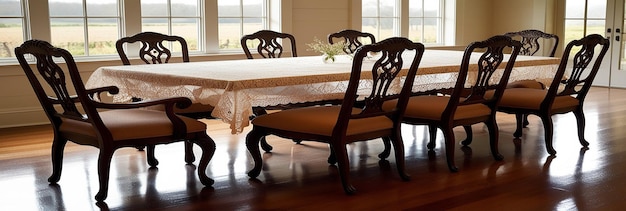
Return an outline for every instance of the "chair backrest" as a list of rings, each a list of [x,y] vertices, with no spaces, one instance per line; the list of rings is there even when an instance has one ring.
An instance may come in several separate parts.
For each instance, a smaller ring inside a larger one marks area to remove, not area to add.
[[[186,40],[179,36],[173,36],[152,32],[142,32],[132,36],[119,39],[116,43],[116,47],[118,54],[124,65],[130,65],[130,61],[124,48],[124,44],[128,44],[138,42],[141,44],[138,54],[141,60],[148,64],[153,64],[168,63],[172,56],[171,50],[167,48],[165,43],[170,42],[179,42],[181,49],[183,62],[189,62],[188,46]]]
[[[20,46],[15,48],[15,54],[31,85],[38,99],[55,130],[59,127],[63,119],[69,119],[96,124],[103,128],[102,122],[94,106],[90,104],[91,100],[87,94],[85,88],[73,57],[67,50],[54,47],[48,42],[40,40],[28,40]],[[35,59],[37,74],[36,74],[26,60],[26,55],[30,55]],[[79,102],[82,106],[83,114],[77,106]],[[65,75],[69,72],[69,78]],[[50,94],[45,90],[51,90]],[[61,108],[57,111],[57,106]]]
[[[482,103],[494,108],[501,97],[503,93],[514,65],[516,59],[521,47],[521,43],[512,39],[509,36],[497,35],[486,40],[472,43],[466,48],[462,60],[456,83],[450,99],[444,113],[449,115],[453,115],[458,105],[464,105]],[[467,77],[470,72],[476,72],[476,80],[468,87],[466,87]],[[495,90],[493,95],[490,98],[485,95],[488,90]],[[510,56],[505,56],[504,52],[511,50]],[[506,61],[506,65],[503,70],[499,66]],[[473,64],[472,57],[478,57]],[[508,57],[508,61],[504,60]],[[500,76],[499,81],[497,76]]]
[[[283,46],[282,41],[288,40],[290,44],[292,57],[297,57],[297,53],[295,40],[294,36],[290,34],[277,32],[268,30],[262,30],[252,34],[246,35],[241,38],[241,45],[248,59],[253,59],[248,43],[249,40],[258,40],[259,43],[256,45],[257,53],[264,58],[278,58],[282,56],[284,50]]]
[[[345,135],[348,124],[351,119],[365,118],[385,115],[395,119],[397,124],[400,124],[400,117],[404,114],[418,67],[424,51],[424,46],[420,43],[414,43],[406,38],[398,37],[392,37],[377,43],[363,46],[356,51],[353,59],[351,75],[345,96],[342,103],[338,121],[334,130],[333,135],[338,136]],[[371,92],[365,96],[357,94],[361,80],[362,72],[369,71],[371,74],[372,88]],[[373,66],[369,69],[370,61],[367,66],[363,68],[363,62],[370,52],[376,52],[380,57],[373,62]],[[399,99],[395,109],[388,111],[383,111],[382,105],[386,100]],[[362,112],[358,113],[353,113],[355,102],[359,96],[364,97],[364,106]],[[394,87],[398,89],[397,83],[400,78],[405,78],[404,83],[400,91],[390,89]],[[411,62],[410,68],[407,70],[402,69],[404,62]],[[415,51],[413,54],[406,52],[410,50]],[[411,58],[402,58],[408,55],[412,55]]]
[[[376,43],[374,35],[370,33],[364,32],[348,29],[337,32],[329,34],[328,37],[328,41],[331,45],[335,43],[335,39],[339,39],[345,43],[345,46],[343,50],[346,54],[351,54],[355,52],[359,46],[364,45],[361,39],[369,39],[370,44]]]
[[[542,39],[548,42],[541,42],[546,45],[547,43],[551,44],[550,52],[547,56],[554,57],[559,41],[559,37],[556,35],[547,33],[537,30],[532,29],[530,30],[526,30],[515,32],[508,32],[503,35],[511,37],[518,40],[522,43],[522,48],[519,55],[533,56],[542,49],[540,42]]]
[[[591,34],[580,39],[569,42],[564,51],[557,71],[544,100],[540,106],[546,109],[550,108],[556,96],[575,95],[581,105],[585,98],[600,67],[602,61],[610,46],[610,41],[602,36],[597,34]],[[572,50],[576,51],[572,58],[569,57],[572,55]],[[564,79],[566,73],[569,75]],[[601,47],[598,52],[598,47]]]

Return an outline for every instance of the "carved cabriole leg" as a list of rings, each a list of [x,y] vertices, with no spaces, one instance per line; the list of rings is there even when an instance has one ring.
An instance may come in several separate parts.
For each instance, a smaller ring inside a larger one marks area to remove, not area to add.
[[[194,160],[195,162],[195,157],[193,151],[193,145],[192,143],[188,141],[184,141],[185,154],[185,158],[184,158],[186,163],[189,164],[193,164]]]
[[[350,167],[348,158],[347,153],[346,144],[340,143],[336,143],[336,140],[331,140],[331,150],[333,150],[337,159],[337,166],[338,170],[342,183],[343,188],[346,194],[350,195],[356,193],[356,188],[351,184],[350,179]]]
[[[499,153],[498,145],[499,139],[499,131],[495,118],[490,118],[489,120],[484,123],[487,125],[489,135],[490,145],[491,152],[494,159],[499,161],[503,160],[503,156]]]
[[[395,153],[396,163],[398,172],[401,178],[405,181],[409,181],[411,176],[407,174],[405,170],[405,159],[404,146],[401,133],[400,126],[397,126],[392,135],[390,141],[393,145]]]
[[[147,161],[150,167],[154,168],[155,167],[159,164],[158,160],[155,157],[155,145],[148,145],[146,148],[147,157]]]
[[[206,169],[208,165],[214,154],[216,147],[214,140],[209,137],[206,133],[201,133],[199,138],[193,140],[193,143],[197,144],[201,148],[202,152],[198,166],[198,176],[202,184],[206,186],[210,186],[214,184],[214,180],[210,178],[206,175]]]
[[[270,151],[274,148],[272,146],[267,143],[265,136],[261,136],[263,137],[260,137],[260,144],[262,149],[266,152],[272,152]]]
[[[391,148],[391,141],[389,137],[382,137],[383,145],[384,143],[384,148],[383,152],[381,152],[378,156],[379,158],[383,160],[389,157]]]
[[[437,126],[433,124],[429,124],[428,127],[430,138],[428,143],[427,146],[428,149],[433,150],[436,146],[436,140],[437,130]]]
[[[463,144],[461,145],[467,146],[471,144],[473,140],[473,133],[472,129],[470,125],[465,125],[463,127],[466,133],[466,139],[461,142]]]
[[[259,143],[261,138],[265,136],[265,133],[261,131],[257,128],[253,126],[253,128],[248,134],[246,137],[246,146],[254,161],[254,165],[253,169],[248,172],[248,176],[252,178],[256,178],[260,173],[262,169],[262,159],[259,148]]]
[[[266,152],[272,152],[270,151],[274,148],[272,146],[267,143],[265,136],[264,136],[260,138],[261,148]],[[253,112],[254,116],[259,116],[267,114],[267,112],[264,108],[260,107],[253,107]],[[298,141],[297,143],[299,143]]]
[[[51,150],[51,156],[53,171],[51,175],[48,179],[48,182],[52,184],[56,184],[60,179],[62,170],[64,148],[67,142],[66,138],[62,138],[55,132],[54,138]]]
[[[545,114],[540,117],[544,126],[544,136],[546,147],[547,150],[550,155],[555,155],[556,151],[554,150],[552,140],[553,142],[553,124],[552,120],[551,115],[547,115]]]
[[[584,134],[585,126],[585,117],[582,109],[579,106],[579,108],[573,111],[574,115],[576,116],[578,129],[578,134],[579,140],[582,146],[587,147],[588,147],[589,143],[585,140]]]
[[[455,165],[454,157],[455,145],[454,133],[452,129],[447,127],[442,127],[442,131],[444,135],[445,148],[446,154],[447,163],[450,171],[452,172],[456,172],[459,170],[458,169]]]
[[[99,186],[99,190],[95,197],[96,201],[103,201],[107,198],[108,192],[108,186],[110,170],[110,166],[113,153],[113,149],[106,147],[101,147],[98,159],[98,164]]]
[[[327,160],[327,161],[330,165],[334,165],[338,162],[337,161],[336,155],[335,155],[333,150],[331,148],[329,156]]]
[[[513,135],[514,135],[515,138],[520,138],[522,136],[523,118],[524,114],[517,113],[515,114],[516,118],[516,130]],[[527,114],[526,115],[527,117]]]

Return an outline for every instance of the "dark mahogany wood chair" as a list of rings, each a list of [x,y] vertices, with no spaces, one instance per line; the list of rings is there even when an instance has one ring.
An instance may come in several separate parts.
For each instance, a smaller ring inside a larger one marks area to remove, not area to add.
[[[483,41],[471,43],[465,50],[455,86],[452,91],[446,90],[442,93],[435,93],[428,95],[418,95],[410,97],[405,114],[402,120],[404,123],[418,125],[429,125],[430,139],[428,147],[431,151],[435,147],[437,127],[441,129],[444,135],[445,148],[447,163],[451,172],[459,171],[454,162],[455,138],[453,128],[457,126],[466,126],[484,122],[489,131],[491,153],[496,160],[503,160],[502,156],[498,150],[498,142],[499,134],[495,116],[497,103],[505,88],[517,56],[520,50],[521,44],[506,36],[498,35]],[[478,72],[476,81],[470,81],[471,86],[467,87],[466,79],[471,68]],[[378,156],[385,157],[389,156],[389,144],[385,143],[385,151]],[[388,110],[393,108],[393,100],[383,107]],[[471,63],[473,52],[480,52],[479,56],[474,53],[476,63]],[[504,51],[512,49],[509,58],[505,57]],[[496,93],[486,97],[487,90],[491,90]],[[498,70],[501,65],[505,65],[504,70]],[[502,75],[499,79],[491,76]],[[499,71],[503,74],[494,74]],[[493,85],[490,81],[495,81]]]
[[[181,47],[182,62],[188,62],[190,61],[187,42],[183,37],[169,35],[153,32],[142,32],[132,36],[120,38],[116,43],[116,47],[118,54],[124,65],[132,65],[127,53],[130,44],[136,43],[140,44],[138,52],[139,59],[146,64],[156,64],[169,63],[172,57],[172,50],[168,49],[169,44],[177,44]],[[181,115],[196,119],[201,119],[203,118],[212,119],[211,113],[215,107],[199,103],[194,103],[190,106],[183,109],[175,108],[174,112]],[[185,143],[185,152],[186,150],[185,160],[189,163],[194,162],[195,158],[193,154],[191,143]],[[134,101],[141,101],[141,96],[135,96]]]
[[[544,126],[544,136],[547,152],[553,156],[556,152],[553,147],[553,127],[552,116],[556,114],[562,114],[572,112],[575,116],[577,121],[579,142],[586,148],[589,144],[584,137],[585,119],[583,109],[584,100],[600,67],[603,58],[608,50],[610,44],[609,40],[600,35],[594,34],[585,37],[579,40],[572,40],[565,48],[560,64],[552,82],[548,89],[518,88],[510,88],[505,91],[498,106],[498,110],[507,113],[516,114],[517,126],[514,137],[521,137],[522,133],[522,115],[532,114],[540,117]]]
[[[538,30],[531,29],[529,30],[525,30],[514,32],[510,32],[503,34],[519,41],[522,43],[522,47],[520,51],[520,55],[533,56],[537,55],[540,56],[546,55],[544,56],[554,57],[559,43],[559,38],[556,34],[551,34]],[[522,80],[509,83],[507,87],[510,88],[531,88],[544,89],[547,87],[542,83],[535,80]],[[524,118],[524,127],[530,123],[525,115]],[[548,49],[550,53],[547,54],[543,53],[544,49]]]
[[[180,97],[122,104],[112,104],[98,101],[98,95],[105,92],[115,95],[119,91],[117,87],[104,87],[86,90],[79,72],[71,54],[66,50],[54,47],[45,41],[35,40],[30,40],[15,49],[15,54],[21,66],[28,78],[54,130],[54,137],[52,145],[52,156],[53,174],[47,179],[51,184],[55,184],[60,180],[64,147],[68,141],[83,145],[93,146],[99,149],[98,164],[99,190],[95,197],[96,201],[104,201],[107,197],[110,165],[115,150],[122,147],[148,146],[152,148],[158,144],[166,144],[181,141],[196,143],[202,149],[202,153],[197,171],[202,184],[209,186],[213,184],[213,180],[206,176],[206,169],[215,150],[215,142],[206,134],[206,124],[191,118],[177,115],[173,112],[174,106],[183,107],[191,105],[190,99]],[[153,153],[148,153],[147,162],[151,167],[155,167],[158,163]],[[165,109],[161,111],[145,109],[141,108],[163,104]],[[31,66],[26,59],[27,55],[36,61],[36,65]],[[36,67],[36,71],[30,67]]]
[[[348,194],[353,194],[356,190],[349,181],[350,166],[345,145],[354,142],[386,137],[392,142],[395,150],[397,168],[402,179],[408,180],[409,176],[404,172],[404,148],[400,128],[400,118],[404,111],[424,48],[421,43],[415,43],[405,38],[390,38],[375,44],[362,46],[355,52],[350,80],[342,105],[316,106],[290,109],[259,116],[252,120],[253,127],[246,137],[246,145],[255,163],[253,169],[248,172],[249,177],[255,178],[261,173],[263,163],[259,148],[261,138],[271,134],[286,138],[329,143],[333,159],[336,159],[344,191]],[[365,106],[360,108],[355,107],[358,86],[361,80],[364,59],[371,52],[377,52],[383,56],[374,63],[372,68],[364,71],[370,71],[372,78],[364,78],[373,80],[373,87],[370,94],[365,99]],[[406,79],[401,90],[392,91],[389,86],[401,77],[400,72],[406,73]],[[381,109],[382,103],[396,98],[399,103],[392,109],[385,111]],[[409,50],[415,51],[414,57],[402,58],[402,53]],[[411,66],[408,71],[402,71],[403,62],[410,62]]]
[[[344,52],[347,54],[351,54],[355,52],[360,46],[364,45],[363,40],[367,40],[371,44],[376,42],[373,34],[365,32],[358,31],[350,29],[346,29],[338,32],[329,34],[328,37],[328,43],[333,44],[336,42],[342,41],[345,43]]]
[[[256,53],[263,58],[277,58],[282,57],[284,51],[285,51],[283,42],[287,41],[290,45],[291,49],[291,57],[297,57],[296,41],[293,35],[286,33],[282,33],[269,30],[262,30],[251,34],[243,36],[240,41],[245,54],[248,59],[253,59],[254,57],[251,52],[250,48],[256,46]]]
[[[281,58],[285,50],[283,42],[288,41],[291,47],[291,57],[297,57],[297,53],[295,37],[293,35],[286,33],[282,33],[269,30],[263,30],[244,36],[240,39],[243,51],[248,59],[255,59],[249,48],[256,46],[256,54],[260,55],[263,58],[271,59],[272,58]],[[326,101],[305,103],[289,104],[285,104],[262,107],[254,107],[253,112],[254,116],[258,116],[267,114],[267,110],[282,110],[294,108],[303,107],[314,105],[333,104],[338,104],[340,99],[335,100],[330,100]],[[266,152],[270,152],[274,148],[266,142],[264,138],[261,141],[263,148]],[[294,140],[294,142],[298,143],[302,142],[299,140]]]
[[[527,56],[544,56],[554,57],[559,43],[559,39],[558,35],[546,33],[539,30],[532,29],[528,30],[525,30],[503,34],[521,42],[522,46],[519,54]],[[530,80],[523,80],[512,82],[507,84],[507,88],[524,88],[545,89],[546,87],[544,84],[538,81],[529,79]],[[473,134],[470,126],[464,126],[467,136],[466,142],[471,142]],[[523,127],[529,126],[529,122],[527,116],[523,115]],[[546,49],[550,50],[547,55],[542,52]]]
[[[529,30],[525,30],[514,32],[510,32],[503,34],[519,41],[522,43],[522,47],[520,51],[520,55],[533,56],[547,48],[550,53],[544,56],[554,57],[559,43],[559,38],[556,34],[551,34],[538,30],[531,29]],[[548,44],[548,46],[542,46],[542,44]],[[543,53],[539,55],[544,55]]]

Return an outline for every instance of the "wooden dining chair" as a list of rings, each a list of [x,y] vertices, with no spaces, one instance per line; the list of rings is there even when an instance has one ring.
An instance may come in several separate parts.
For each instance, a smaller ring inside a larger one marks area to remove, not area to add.
[[[215,142],[206,134],[206,124],[197,120],[174,114],[174,106],[181,107],[189,106],[192,102],[188,99],[180,97],[122,104],[115,104],[107,103],[96,100],[101,93],[118,94],[119,88],[112,86],[85,90],[80,73],[72,56],[67,50],[54,47],[45,41],[37,40],[28,40],[15,49],[15,54],[53,128],[54,134],[52,145],[52,161],[53,171],[48,180],[51,184],[55,184],[60,180],[64,147],[68,141],[83,145],[93,146],[99,149],[97,165],[99,184],[99,190],[95,197],[96,201],[103,201],[107,198],[109,173],[112,157],[115,151],[119,148],[125,147],[148,146],[152,148],[158,144],[166,144],[181,141],[196,143],[202,149],[202,153],[197,171],[200,181],[206,186],[213,185],[213,180],[206,175],[206,168],[215,151]],[[147,162],[152,167],[156,167],[158,163],[153,153],[148,153]],[[163,111],[144,109],[144,107],[159,105],[166,107]],[[36,65],[31,66],[27,61],[27,57],[35,60]],[[30,67],[36,67],[36,72]],[[153,148],[147,152],[154,152]]]
[[[329,34],[328,37],[328,42],[333,45],[336,41],[336,40],[345,42],[345,46],[343,50],[346,54],[353,54],[360,46],[364,45],[364,39],[369,42],[369,44],[376,42],[373,34],[365,32],[358,31],[350,29],[346,29],[341,31]]]
[[[292,57],[297,57],[296,41],[293,35],[286,33],[282,33],[274,31],[268,30],[262,30],[251,34],[243,36],[240,41],[245,54],[248,59],[254,59],[253,55],[251,52],[250,48],[256,46],[256,53],[263,58],[278,58],[282,57],[284,51],[285,51],[283,42],[286,41],[290,44]]]
[[[520,51],[520,55],[533,56],[538,54],[547,56],[554,57],[559,43],[559,39],[558,35],[546,33],[539,30],[531,29],[529,30],[525,30],[514,32],[510,32],[503,34],[519,41],[522,43],[522,47]],[[545,48],[549,50],[549,54],[543,54]],[[546,46],[541,44],[548,44]]]
[[[546,33],[539,30],[532,29],[526,30],[505,33],[503,34],[521,42],[522,46],[519,55],[532,56],[544,56],[554,57],[559,43],[559,39],[558,35]],[[524,88],[545,89],[546,87],[543,83],[532,79],[528,79],[526,80],[521,80],[508,83],[506,88]],[[472,126],[463,126],[466,133],[466,142],[472,142],[473,133],[471,127]],[[527,127],[529,124],[528,116],[522,114],[523,122],[522,127]],[[548,49],[550,53],[545,54],[543,49]]]
[[[147,64],[158,64],[169,63],[172,58],[172,50],[167,46],[178,44],[182,55],[182,62],[190,62],[187,41],[183,37],[171,35],[167,35],[155,32],[142,32],[137,34],[119,39],[116,43],[116,49],[121,60],[124,65],[131,65],[131,62],[128,56],[129,45],[135,43],[139,43],[138,55],[140,60]],[[194,103],[190,106],[183,109],[175,108],[174,112],[181,115],[196,119],[213,119],[211,114],[214,108],[213,106],[199,103]],[[195,162],[195,157],[192,150],[193,145],[189,143],[185,143],[185,160],[189,163]],[[135,96],[133,101],[142,101],[142,96]]]
[[[421,57],[424,51],[424,46],[420,43],[415,43],[405,38],[396,37],[387,39],[375,44],[363,46],[356,51],[352,64],[352,69],[349,82],[342,105],[316,106],[290,109],[259,116],[252,120],[253,127],[246,137],[246,145],[254,161],[254,168],[247,173],[250,177],[255,178],[261,173],[263,163],[259,148],[261,138],[271,134],[285,138],[328,143],[331,150],[332,158],[336,159],[344,191],[348,194],[353,194],[356,190],[350,182],[350,166],[346,148],[347,144],[359,141],[364,141],[388,136],[395,150],[397,168],[402,179],[409,180],[409,176],[404,170],[404,148],[400,128],[400,118],[404,112]],[[364,97],[365,106],[358,108],[354,106],[358,98],[357,92],[363,80],[372,80],[373,86],[368,96]],[[396,98],[398,102],[394,108],[385,111],[381,109],[382,103]],[[375,61],[363,64],[369,52],[377,52],[381,57]],[[411,63],[408,71],[402,68],[404,62]],[[402,53],[410,50],[416,52],[411,56]],[[360,78],[367,72],[370,78]],[[404,78],[404,84],[398,83],[400,78]]]
[[[522,43],[522,47],[520,51],[520,55],[531,56],[544,56],[554,57],[559,43],[559,39],[558,35],[546,33],[539,30],[532,29],[528,30],[524,30],[515,32],[510,32],[503,34],[519,41]],[[512,82],[507,85],[508,88],[529,88],[544,89],[547,87],[542,83],[535,80],[521,80],[519,81]],[[524,116],[524,122],[523,126],[525,127],[530,124],[526,116]],[[549,54],[545,54],[545,49],[549,50]]]
[[[446,90],[426,95],[421,94],[410,97],[405,114],[402,119],[404,123],[416,125],[428,125],[430,134],[430,141],[427,147],[432,151],[435,147],[437,127],[442,130],[444,137],[446,157],[449,170],[453,172],[459,171],[454,162],[455,138],[453,128],[457,126],[467,126],[483,122],[488,127],[491,152],[495,160],[503,160],[502,156],[498,150],[498,128],[495,118],[497,104],[506,86],[517,56],[520,50],[521,44],[507,36],[498,35],[483,41],[471,43],[465,50],[455,86],[452,91]],[[379,156],[383,158],[389,156],[389,144],[385,142],[385,150]],[[469,72],[476,72],[476,81],[467,81]],[[385,104],[384,110],[393,109],[395,101],[391,101]],[[486,94],[490,89],[496,93],[486,98]],[[505,56],[504,51],[512,49],[510,56]],[[500,78],[494,77],[494,75],[502,76]],[[501,65],[505,66],[502,71]]]
[[[539,116],[544,126],[544,136],[547,152],[553,156],[556,152],[553,147],[553,127],[552,116],[556,114],[562,114],[572,112],[576,116],[578,130],[577,130],[580,143],[586,148],[589,144],[584,137],[585,120],[583,106],[584,100],[600,67],[602,61],[608,49],[610,44],[609,40],[600,35],[593,34],[580,39],[569,42],[565,49],[559,66],[553,80],[548,89],[518,88],[510,88],[505,91],[498,106],[498,111],[514,114],[516,115],[517,125],[514,137],[522,137],[522,115],[526,115],[531,114]]]

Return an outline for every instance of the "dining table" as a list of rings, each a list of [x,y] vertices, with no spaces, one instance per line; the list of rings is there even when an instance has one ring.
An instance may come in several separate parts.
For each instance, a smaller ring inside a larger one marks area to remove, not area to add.
[[[211,116],[229,124],[232,134],[240,133],[248,125],[253,112],[253,108],[288,104],[325,101],[342,98],[347,87],[353,62],[350,55],[340,55],[331,63],[325,63],[321,56],[288,57],[284,58],[207,61],[176,63],[109,66],[98,67],[91,75],[84,86],[88,89],[106,86],[118,86],[119,93],[111,96],[113,102],[129,102],[134,96],[145,100],[172,97],[188,97],[192,102],[214,106]],[[413,92],[450,88],[454,87],[464,51],[425,49],[413,87]],[[542,81],[549,86],[560,61],[557,57],[517,56],[509,81],[514,81],[532,79]],[[365,78],[371,78],[371,68],[379,55],[373,55],[363,62],[362,81],[359,85],[359,92],[366,96],[373,83]],[[402,68],[408,70],[411,62],[406,60]],[[472,61],[477,61],[480,54],[472,55]],[[473,64],[470,68],[470,72],[477,70],[477,65]],[[472,81],[469,74],[468,87]],[[505,62],[499,66],[505,67]]]

